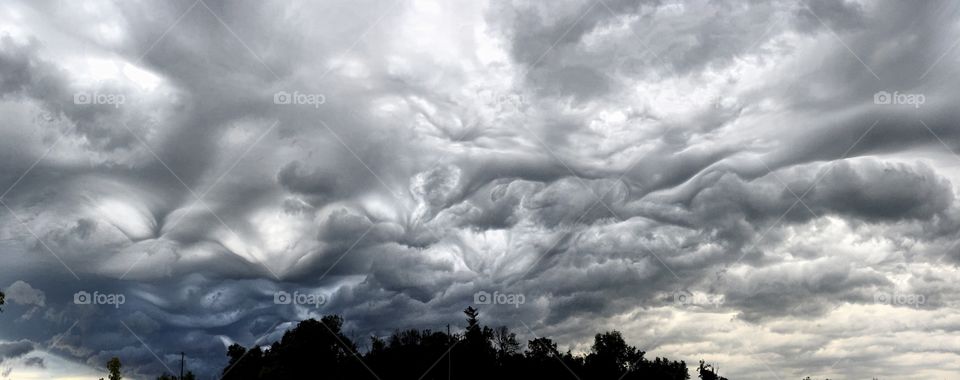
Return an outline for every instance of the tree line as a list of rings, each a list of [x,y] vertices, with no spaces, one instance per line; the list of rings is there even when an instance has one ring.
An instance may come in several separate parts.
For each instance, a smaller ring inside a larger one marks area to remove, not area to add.
[[[515,333],[504,326],[493,328],[479,324],[479,311],[469,306],[464,312],[467,318],[465,329],[457,333],[417,329],[398,330],[385,339],[373,336],[365,353],[361,353],[356,343],[342,331],[343,319],[335,314],[303,321],[265,349],[258,346],[247,348],[235,343],[227,349],[228,363],[222,371],[222,380],[332,379],[370,379],[374,380],[505,379],[556,378],[631,380],[686,380],[690,378],[686,362],[657,357],[650,360],[645,352],[627,344],[619,331],[612,331],[596,334],[590,352],[583,355],[560,351],[551,339],[541,336],[528,341],[524,350]],[[711,366],[701,361],[696,369],[700,380],[727,380],[716,374]]]

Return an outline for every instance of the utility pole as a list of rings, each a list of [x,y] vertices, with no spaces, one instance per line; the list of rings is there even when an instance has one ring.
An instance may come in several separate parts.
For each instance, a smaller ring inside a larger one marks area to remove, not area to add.
[[[448,324],[446,325],[447,329],[447,344],[448,348],[447,352],[448,362],[448,380],[452,379],[451,378],[452,356],[452,352],[450,352],[451,347],[450,343],[451,339],[450,332],[450,325]]]
[[[181,362],[180,375],[179,379],[182,380],[184,379],[183,375],[184,363],[184,352],[181,352]]]

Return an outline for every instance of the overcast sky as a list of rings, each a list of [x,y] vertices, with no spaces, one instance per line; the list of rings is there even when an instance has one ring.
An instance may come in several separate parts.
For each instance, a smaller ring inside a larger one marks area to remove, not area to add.
[[[548,335],[575,352],[587,352],[594,333],[615,328],[648,355],[715,362],[730,379],[799,379],[804,376],[850,379],[960,379],[960,207],[955,196],[960,178],[960,65],[960,3],[949,1],[577,1],[512,2],[508,1],[62,1],[0,1],[0,287],[8,296],[0,321],[0,376],[5,379],[91,378],[102,375],[107,358],[120,356],[131,379],[148,379],[179,365],[179,352],[187,352],[187,368],[212,379],[226,363],[225,346],[268,344],[299,320],[336,312],[346,317],[345,329],[360,340],[404,327],[439,329],[464,325],[461,309],[476,305],[485,324],[511,326],[525,340]],[[523,304],[475,304],[478,292],[513,296]],[[321,305],[275,302],[282,293],[324,297]]]

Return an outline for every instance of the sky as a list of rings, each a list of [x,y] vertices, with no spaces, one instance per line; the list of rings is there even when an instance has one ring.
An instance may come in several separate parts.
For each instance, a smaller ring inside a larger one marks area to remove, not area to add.
[[[510,326],[523,341],[546,335],[573,352],[588,352],[594,333],[615,329],[647,355],[719,364],[721,375],[734,379],[799,379],[806,376],[846,379],[960,379],[960,209],[956,197],[960,180],[960,76],[960,3],[945,1],[684,1],[561,0],[548,2],[379,0],[289,1],[83,1],[7,0],[0,4],[0,289],[8,296],[0,317],[0,379],[82,379],[104,376],[107,359],[121,356],[128,379],[148,379],[177,368],[183,351],[187,368],[210,380],[225,366],[228,344],[267,345],[300,320],[335,313],[346,318],[344,329],[360,341],[401,328],[459,329],[467,306],[478,307],[482,324]]]

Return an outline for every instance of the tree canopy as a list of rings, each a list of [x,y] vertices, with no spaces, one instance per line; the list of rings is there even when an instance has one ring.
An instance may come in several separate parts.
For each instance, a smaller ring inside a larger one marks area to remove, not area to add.
[[[122,370],[122,365],[120,359],[117,357],[113,357],[106,363],[106,367],[108,372],[108,380],[122,380],[123,377],[121,372]],[[103,378],[99,379],[103,380]]]
[[[516,334],[505,326],[493,328],[480,324],[479,310],[469,306],[464,312],[466,324],[460,332],[452,333],[441,331],[409,329],[396,331],[387,337],[370,336],[367,352],[361,353],[356,343],[342,331],[343,319],[335,315],[303,321],[266,348],[256,347],[247,348],[235,343],[227,348],[228,361],[222,372],[223,380],[265,380],[302,378],[387,380],[392,379],[506,379],[563,378],[631,380],[639,379],[688,380],[687,363],[663,358],[647,359],[644,352],[627,343],[619,331],[610,331],[596,334],[590,352],[583,355],[559,352],[556,343],[545,337],[535,337],[522,348]],[[704,368],[701,377],[708,373],[712,374],[712,370]]]
[[[634,380],[690,380],[686,363],[659,357],[649,360],[645,352],[627,343],[622,334],[615,330],[596,334],[589,352],[584,354],[559,351],[555,342],[549,338],[535,336],[523,348],[515,333],[505,326],[491,328],[480,324],[479,310],[469,306],[464,312],[467,318],[464,328],[459,332],[424,330],[411,329],[397,330],[387,337],[371,336],[365,353],[361,353],[357,343],[343,331],[344,319],[337,315],[327,315],[318,320],[308,318],[284,333],[280,340],[266,346],[245,347],[236,343],[229,346],[226,351],[228,362],[221,372],[221,380],[342,379],[393,380],[506,379],[556,378]],[[700,380],[728,380],[719,376],[711,365],[701,360],[696,370]],[[115,357],[106,362],[110,380],[122,380],[120,358]],[[166,373],[159,375],[156,380],[195,380],[196,376],[188,370],[182,379]]]

